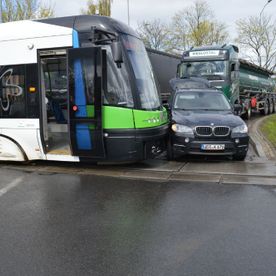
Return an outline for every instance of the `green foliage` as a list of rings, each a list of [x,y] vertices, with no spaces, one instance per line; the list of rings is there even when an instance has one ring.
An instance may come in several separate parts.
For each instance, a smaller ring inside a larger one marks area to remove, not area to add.
[[[267,117],[264,121],[260,128],[262,133],[271,143],[274,147],[275,149],[276,147],[276,115],[272,115],[272,116]]]
[[[111,14],[111,6],[112,0],[100,0],[96,1],[92,0],[88,0],[86,9],[82,9],[81,12],[83,14],[92,15],[96,14],[104,16],[110,16]]]
[[[39,1],[37,0],[3,0],[2,3],[2,21],[5,22],[15,21],[20,20],[33,19],[53,16],[54,14],[53,8],[51,6],[41,5]]]

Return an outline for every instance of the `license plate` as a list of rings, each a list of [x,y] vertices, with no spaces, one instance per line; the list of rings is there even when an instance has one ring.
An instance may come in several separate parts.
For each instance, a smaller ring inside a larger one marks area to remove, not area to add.
[[[202,144],[201,146],[201,150],[212,150],[217,151],[226,149],[225,148],[225,144]]]

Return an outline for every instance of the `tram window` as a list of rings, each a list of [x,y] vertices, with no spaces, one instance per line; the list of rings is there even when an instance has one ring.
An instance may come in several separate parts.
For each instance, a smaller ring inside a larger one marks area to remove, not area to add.
[[[111,50],[109,45],[106,47],[107,53],[107,90],[104,96],[104,104],[109,105],[118,106],[133,107],[134,105],[129,77],[129,75],[125,66],[125,63],[121,64],[121,68],[118,68],[113,59]]]
[[[83,76],[82,77],[84,80],[85,84],[85,88],[87,103],[90,104],[94,104],[94,92],[95,94],[94,88],[95,90],[94,83],[95,74],[94,70],[91,70],[91,68],[94,68],[94,60],[84,58],[82,61],[83,72]]]
[[[46,95],[48,103],[48,115],[49,119],[53,119],[59,123],[66,123],[67,119],[66,117],[67,113],[67,79],[66,62],[66,58],[62,56],[57,58],[53,57],[43,59],[43,67],[45,86]]]
[[[16,66],[5,66],[0,68],[0,116],[3,118],[26,118],[25,90],[25,69],[24,65],[20,65]]]

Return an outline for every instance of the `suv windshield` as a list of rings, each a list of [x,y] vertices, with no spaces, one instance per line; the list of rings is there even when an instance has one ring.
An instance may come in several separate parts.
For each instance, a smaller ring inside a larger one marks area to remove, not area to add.
[[[179,73],[181,78],[193,76],[201,76],[206,78],[210,80],[220,80],[225,78],[227,73],[227,62],[225,61],[200,61],[196,62],[192,61],[194,62],[186,62],[181,64],[179,68]]]
[[[143,44],[140,40],[134,37],[127,35],[123,35],[123,42],[125,47],[127,51],[128,57],[134,72],[137,87],[142,109],[150,110],[159,109],[161,105],[160,97],[159,96],[155,81],[151,64],[148,57],[147,53]]]
[[[175,109],[190,110],[194,110],[227,111],[231,110],[231,106],[226,98],[222,93],[213,91],[214,92],[193,91],[191,92],[180,92],[176,94],[173,104],[173,108]]]

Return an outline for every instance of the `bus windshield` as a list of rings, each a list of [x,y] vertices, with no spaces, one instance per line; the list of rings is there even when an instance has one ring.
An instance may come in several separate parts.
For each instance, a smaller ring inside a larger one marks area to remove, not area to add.
[[[123,42],[125,47],[127,51],[127,54],[134,72],[136,83],[141,104],[141,108],[147,110],[155,110],[160,108],[161,104],[153,73],[152,67],[143,44],[140,40],[132,36],[128,35],[123,35]]]
[[[191,77],[203,77],[208,79],[209,80],[222,80],[226,78],[227,70],[227,61],[194,61],[190,62],[185,62],[181,64],[179,68],[179,72],[180,78]]]

